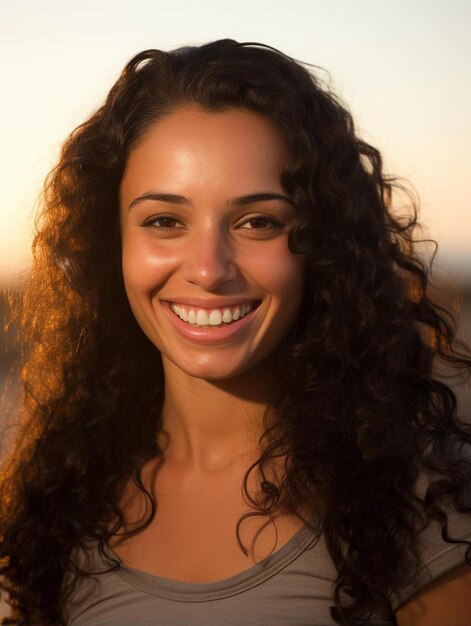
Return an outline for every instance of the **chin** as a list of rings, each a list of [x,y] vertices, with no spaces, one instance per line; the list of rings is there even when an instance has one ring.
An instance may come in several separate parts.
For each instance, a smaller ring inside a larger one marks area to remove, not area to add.
[[[204,366],[194,366],[180,367],[184,372],[191,377],[209,381],[226,380],[237,377],[247,371],[245,368],[229,367],[227,365],[223,367],[211,364],[207,364]]]
[[[218,359],[215,355],[207,355],[207,357],[193,360],[186,359],[179,362],[173,361],[174,365],[188,376],[199,379],[216,381],[219,380],[227,380],[241,376],[254,368],[261,359],[250,359],[250,362],[246,361],[239,361],[231,360],[220,355]]]

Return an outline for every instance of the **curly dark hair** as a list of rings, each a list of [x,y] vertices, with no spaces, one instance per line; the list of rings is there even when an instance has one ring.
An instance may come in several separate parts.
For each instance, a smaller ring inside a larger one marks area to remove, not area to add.
[[[26,287],[14,310],[24,345],[22,425],[15,448],[3,468],[0,495],[0,574],[13,611],[4,624],[64,624],[64,577],[90,575],[75,564],[70,554],[95,539],[101,548],[123,526],[124,516],[119,504],[124,485],[132,478],[149,503],[148,515],[133,532],[140,532],[154,517],[157,503],[140,478],[144,464],[162,453],[157,436],[163,425],[158,413],[163,401],[163,374],[160,355],[140,329],[131,312],[123,285],[117,193],[129,152],[153,122],[187,103],[211,112],[240,107],[270,118],[287,144],[289,157],[281,181],[297,207],[299,222],[289,235],[290,251],[304,256],[306,279],[303,307],[296,324],[278,352],[282,381],[269,408],[276,421],[265,426],[262,454],[256,464],[261,471],[274,456],[286,453],[286,473],[278,485],[264,479],[256,506],[260,512],[271,514],[282,501],[303,502],[320,514],[320,526],[338,573],[331,615],[339,623],[367,616],[377,602],[414,574],[419,562],[416,535],[432,517],[440,522],[446,541],[456,540],[448,535],[444,500],[450,500],[459,511],[471,511],[463,496],[470,485],[471,459],[455,451],[471,443],[471,427],[458,417],[455,393],[435,374],[437,361],[452,371],[470,372],[470,352],[456,340],[453,316],[430,298],[430,266],[419,257],[414,243],[418,226],[416,204],[411,198],[406,216],[393,208],[393,194],[399,184],[384,174],[380,152],[356,136],[351,114],[312,71],[269,46],[224,40],[173,51],[147,50],[130,60],[101,108],[71,134],[63,146],[59,162],[46,181],[33,249],[34,262]],[[419,473],[426,470],[435,476],[423,498],[415,494]]]

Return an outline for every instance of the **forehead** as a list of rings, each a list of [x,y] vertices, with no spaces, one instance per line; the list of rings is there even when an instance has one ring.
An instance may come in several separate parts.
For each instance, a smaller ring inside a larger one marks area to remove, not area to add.
[[[208,112],[195,107],[185,107],[177,110],[156,122],[147,130],[129,154],[121,186],[122,194],[142,192],[146,186],[160,185],[179,188],[191,185],[195,190],[202,187],[215,189],[219,186],[234,187],[234,193],[259,191],[262,186],[280,187],[280,178],[287,156],[287,149],[281,136],[270,120],[258,114],[242,109],[231,109],[220,112]]]

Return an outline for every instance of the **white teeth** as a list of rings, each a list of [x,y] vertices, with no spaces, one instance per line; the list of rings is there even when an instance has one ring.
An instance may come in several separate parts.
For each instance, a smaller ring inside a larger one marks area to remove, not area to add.
[[[200,309],[198,312],[196,316],[196,324],[201,326],[205,325],[204,326],[208,325],[208,315],[205,310]]]
[[[222,316],[220,311],[218,310],[212,310],[209,316],[208,320],[208,324],[213,326],[220,325],[222,322]]]
[[[209,312],[203,309],[191,309],[187,310],[181,305],[171,303],[170,308],[180,319],[193,325],[202,326],[220,326],[223,322],[227,324],[241,319],[252,310],[252,305],[249,303],[232,308],[214,309]]]

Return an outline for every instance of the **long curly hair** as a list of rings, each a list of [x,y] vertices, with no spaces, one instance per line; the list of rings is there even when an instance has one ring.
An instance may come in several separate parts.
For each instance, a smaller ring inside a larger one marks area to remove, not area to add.
[[[436,364],[442,361],[451,372],[470,372],[471,360],[468,350],[456,341],[453,317],[430,299],[430,267],[416,252],[417,210],[412,198],[406,215],[393,204],[397,182],[384,174],[380,152],[357,137],[351,115],[325,84],[303,65],[265,45],[224,40],[168,52],[147,49],[130,60],[101,108],[71,134],[63,146],[59,162],[46,181],[33,247],[34,263],[25,289],[13,308],[24,347],[22,425],[15,448],[3,468],[0,495],[0,574],[13,610],[7,624],[64,624],[64,578],[91,575],[72,561],[72,552],[94,539],[102,549],[111,536],[123,528],[124,516],[119,504],[124,485],[132,478],[148,502],[147,516],[133,532],[144,529],[156,513],[155,495],[146,491],[140,473],[146,462],[162,454],[157,435],[162,431],[163,374],[160,355],[141,330],[131,313],[123,285],[117,193],[129,151],[155,121],[187,103],[214,112],[238,106],[270,118],[287,144],[289,157],[281,181],[297,207],[299,219],[288,240],[291,251],[304,257],[306,283],[302,309],[296,323],[277,354],[283,376],[269,409],[275,420],[266,423],[261,456],[245,476],[257,466],[263,475],[271,459],[284,454],[286,471],[276,485],[267,475],[253,504],[259,512],[270,514],[283,502],[302,502],[315,512],[337,571],[332,616],[340,624],[352,618],[367,619],[376,601],[413,576],[419,562],[416,535],[432,517],[441,523],[445,540],[449,540],[444,502],[449,499],[460,511],[471,511],[464,494],[470,486],[470,458],[458,451],[471,443],[471,429],[458,415],[455,392],[436,375]],[[424,470],[434,476],[423,498],[416,494],[417,479]]]

